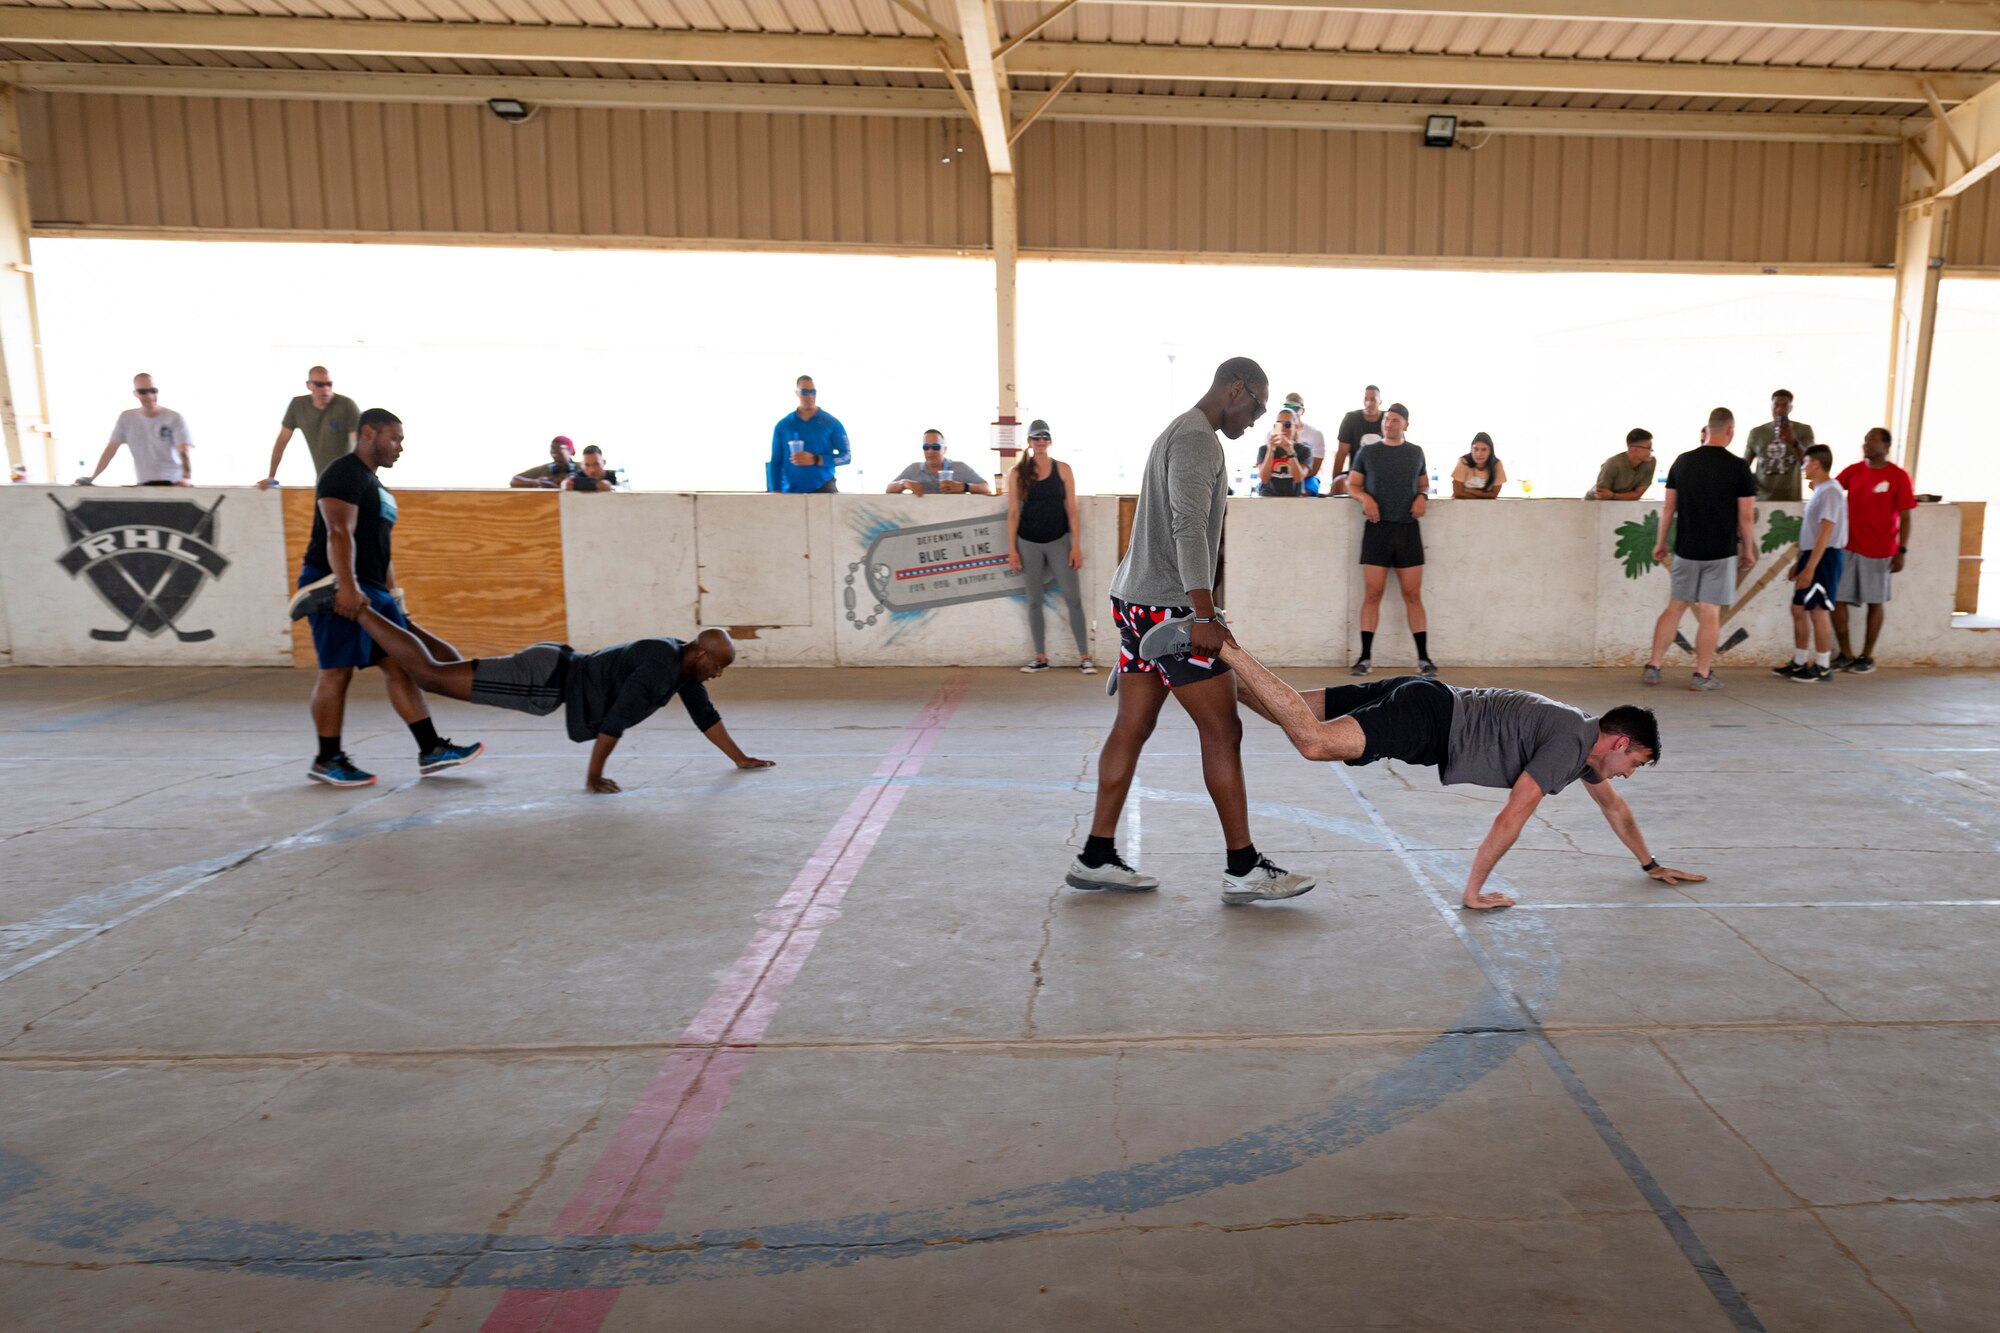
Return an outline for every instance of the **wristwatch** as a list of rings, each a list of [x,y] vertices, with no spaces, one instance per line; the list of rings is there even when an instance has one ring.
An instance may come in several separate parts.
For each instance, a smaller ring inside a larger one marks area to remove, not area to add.
[[[1899,544],[1897,548],[1897,555],[1907,555],[1909,547]]]
[[[1640,867],[1643,872],[1650,873],[1661,866],[1656,856]]]

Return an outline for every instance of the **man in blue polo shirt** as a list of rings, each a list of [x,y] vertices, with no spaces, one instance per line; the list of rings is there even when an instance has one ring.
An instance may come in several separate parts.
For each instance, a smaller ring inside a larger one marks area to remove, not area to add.
[[[837,493],[834,469],[851,461],[848,437],[840,421],[819,408],[813,377],[802,375],[795,381],[799,407],[778,422],[773,433],[770,458],[767,464],[767,488],[770,492],[798,494]]]

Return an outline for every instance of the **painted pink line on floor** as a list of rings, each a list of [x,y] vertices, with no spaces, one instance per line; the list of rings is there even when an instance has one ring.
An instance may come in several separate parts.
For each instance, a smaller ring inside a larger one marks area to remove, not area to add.
[[[680,1181],[714,1128],[780,1005],[818,941],[825,918],[804,925],[809,910],[831,911],[842,901],[909,788],[895,779],[917,775],[964,696],[972,676],[961,672],[945,682],[901,734],[872,775],[877,782],[856,795],[777,904],[789,912],[783,927],[758,929],[710,995],[555,1223],[561,1235],[645,1231],[657,1227]],[[588,1289],[571,1291],[509,1291],[482,1326],[482,1333],[596,1333],[608,1317],[620,1289]]]

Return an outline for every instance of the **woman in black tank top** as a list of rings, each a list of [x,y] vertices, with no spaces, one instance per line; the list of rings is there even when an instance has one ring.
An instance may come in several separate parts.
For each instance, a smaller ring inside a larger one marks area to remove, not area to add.
[[[1046,582],[1053,579],[1067,602],[1082,674],[1096,674],[1088,649],[1088,621],[1082,606],[1079,575],[1083,558],[1073,475],[1069,466],[1049,457],[1051,435],[1046,422],[1038,419],[1029,424],[1029,449],[1013,469],[1009,488],[1008,529],[1010,569],[1024,574],[1029,625],[1035,656],[1022,670],[1029,674],[1051,669],[1046,653],[1043,602]]]

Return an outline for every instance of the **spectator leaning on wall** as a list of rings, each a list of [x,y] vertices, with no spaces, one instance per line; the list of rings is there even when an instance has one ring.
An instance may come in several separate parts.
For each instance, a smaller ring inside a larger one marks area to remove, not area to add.
[[[801,375],[795,380],[795,393],[800,406],[778,422],[773,432],[770,457],[767,466],[767,488],[770,492],[798,494],[837,493],[834,469],[851,461],[850,448],[846,431],[838,419],[818,407],[818,391],[811,375]]]
[[[533,488],[554,489],[558,488],[578,470],[574,461],[575,447],[570,437],[558,435],[551,440],[549,447],[550,461],[545,464],[537,464],[513,476],[509,483],[510,488]]]
[[[142,486],[191,486],[191,441],[185,420],[178,412],[159,405],[159,391],[148,373],[134,376],[132,392],[141,406],[122,412],[93,472],[76,480],[79,485],[93,485],[122,445],[131,448],[137,483]]]
[[[276,438],[266,478],[256,484],[262,490],[277,484],[278,469],[294,431],[303,431],[316,478],[329,464],[353,450],[359,410],[353,399],[335,393],[330,373],[325,366],[311,366],[305,379],[308,392],[290,400]]]
[[[584,448],[581,455],[582,461],[580,469],[562,481],[561,489],[588,493],[595,492],[608,492],[616,488],[618,480],[616,472],[606,466],[602,448],[592,445]]]
[[[948,459],[944,433],[933,428],[924,432],[920,460],[910,464],[886,487],[886,493],[919,495],[934,494],[993,494],[992,487],[976,470],[965,464]]]
[[[1638,500],[1652,483],[1656,467],[1652,434],[1642,428],[1635,428],[1628,432],[1625,449],[1606,460],[1601,467],[1593,489],[1583,498],[1599,500]]]

